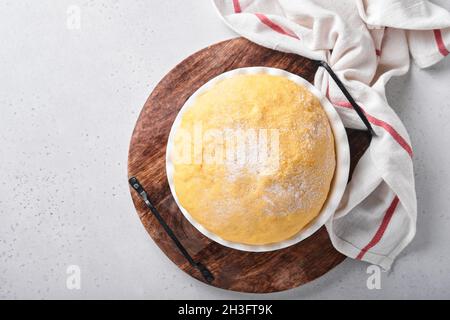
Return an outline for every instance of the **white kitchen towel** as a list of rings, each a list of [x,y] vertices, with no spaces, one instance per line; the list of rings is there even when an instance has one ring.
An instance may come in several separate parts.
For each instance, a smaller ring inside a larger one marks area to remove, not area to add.
[[[389,269],[396,257],[414,237],[416,228],[417,205],[412,160],[413,153],[409,136],[403,124],[387,102],[385,94],[385,84],[393,76],[405,74],[410,66],[410,54],[420,68],[430,66],[450,53],[450,13],[441,7],[423,0],[212,0],[226,24],[239,34],[260,45],[285,52],[295,53],[313,59],[326,60],[364,111],[376,133],[369,148],[358,163],[336,214],[327,224],[327,230],[336,249],[349,257],[366,261]],[[323,68],[319,68],[315,78],[315,86],[327,95],[338,111],[346,127],[365,129],[363,124],[341,92]]]

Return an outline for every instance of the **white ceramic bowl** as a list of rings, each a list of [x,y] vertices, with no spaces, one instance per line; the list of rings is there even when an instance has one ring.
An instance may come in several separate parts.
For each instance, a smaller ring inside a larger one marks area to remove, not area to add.
[[[346,132],[340,118],[332,105],[326,97],[316,88],[306,80],[296,75],[280,69],[264,67],[249,67],[247,68],[240,68],[226,72],[212,79],[199,88],[185,103],[179,112],[172,126],[169,136],[166,152],[166,167],[168,182],[173,196],[178,206],[185,217],[197,230],[207,237],[227,247],[243,251],[260,252],[272,251],[288,247],[305,239],[311,235],[324,225],[334,214],[343,195],[348,179],[350,160],[349,147]],[[298,233],[294,236],[284,241],[265,245],[251,245],[238,243],[225,240],[205,228],[193,218],[185,208],[180,203],[177,197],[173,180],[174,170],[172,152],[175,133],[181,122],[182,116],[187,109],[192,106],[197,96],[206,91],[218,82],[224,79],[232,77],[241,74],[267,74],[285,77],[300,85],[302,85],[312,92],[320,101],[328,117],[334,136],[336,155],[336,168],[327,200],[324,204],[320,213],[314,220]]]

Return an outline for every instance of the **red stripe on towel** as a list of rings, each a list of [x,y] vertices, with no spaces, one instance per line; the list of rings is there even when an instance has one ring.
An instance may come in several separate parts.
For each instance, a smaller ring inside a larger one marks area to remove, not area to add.
[[[444,43],[441,30],[437,29],[435,29],[434,31],[433,29],[435,39],[440,53],[445,57],[446,56],[450,53],[446,47],[445,48],[445,43]]]
[[[396,195],[395,197],[387,210],[379,227],[371,241],[362,249],[356,258],[357,259],[361,260],[364,256],[368,250],[369,250],[377,244],[382,238],[389,224],[397,206],[399,202],[399,199]]]
[[[411,157],[413,156],[413,152],[411,147],[406,141],[391,125],[380,119],[374,117],[370,115],[366,114],[366,116],[370,122],[385,129],[397,142],[410,156]]]
[[[233,0],[234,12],[237,13],[241,13],[242,11],[239,0]]]
[[[369,122],[386,130],[396,141],[412,158],[413,155],[413,151],[411,147],[407,142],[391,125],[384,121],[373,116],[372,116],[363,110],[363,111],[367,118]],[[342,101],[332,101],[333,104],[342,107],[346,108],[353,109],[352,105],[348,102]]]
[[[265,15],[261,13],[255,13],[255,16],[264,24],[273,30],[281,34],[289,36],[294,38],[299,39],[299,38],[295,33],[288,29],[284,28],[271,20]]]

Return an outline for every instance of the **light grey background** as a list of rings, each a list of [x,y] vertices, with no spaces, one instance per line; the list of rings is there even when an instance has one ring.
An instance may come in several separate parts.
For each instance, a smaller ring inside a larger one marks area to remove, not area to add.
[[[367,264],[349,259],[321,278],[305,286],[282,293],[267,295],[252,295],[229,292],[204,285],[186,275],[170,262],[147,235],[136,214],[129,195],[126,167],[129,140],[140,110],[153,87],[172,67],[190,54],[213,43],[236,36],[217,17],[209,0],[132,1],[0,0],[0,298],[127,298],[287,298],[298,299],[323,298],[450,298],[450,212],[450,154],[448,141],[450,130],[450,58],[427,70],[420,70],[413,66],[410,73],[389,83],[389,100],[406,124],[413,141],[419,210],[417,237],[401,255],[390,274],[382,273],[382,290],[367,290]],[[66,285],[66,268],[73,264],[81,267],[81,290],[67,290]],[[81,8],[81,27],[78,31],[67,28],[67,10],[71,4]],[[450,9],[449,1],[441,0],[440,4]]]

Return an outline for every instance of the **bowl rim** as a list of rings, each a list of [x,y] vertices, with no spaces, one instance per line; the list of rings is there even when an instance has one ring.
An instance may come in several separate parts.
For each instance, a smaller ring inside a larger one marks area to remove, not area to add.
[[[298,243],[304,240],[320,229],[334,214],[342,198],[347,184],[350,165],[350,155],[347,135],[342,121],[337,112],[329,100],[313,85],[303,78],[297,75],[281,69],[269,67],[246,67],[231,70],[223,73],[209,80],[199,88],[188,98],[179,111],[173,123],[170,131],[166,148],[166,175],[171,193],[178,207],[188,221],[202,234],[213,241],[230,248],[243,251],[254,252],[267,252],[282,249]],[[172,157],[173,142],[175,133],[181,122],[181,118],[188,108],[192,106],[197,97],[220,81],[242,74],[266,74],[284,77],[296,83],[305,87],[315,95],[319,100],[329,120],[330,126],[333,132],[335,147],[336,165],[328,196],[319,213],[307,226],[292,237],[283,241],[264,245],[252,245],[229,241],[222,238],[207,229],[193,218],[186,209],[182,206],[177,197],[173,180],[174,168]]]

